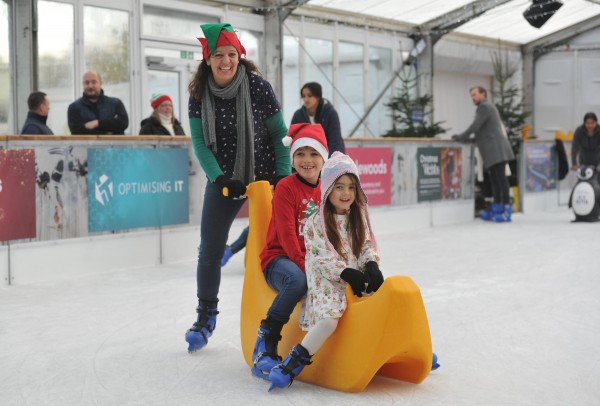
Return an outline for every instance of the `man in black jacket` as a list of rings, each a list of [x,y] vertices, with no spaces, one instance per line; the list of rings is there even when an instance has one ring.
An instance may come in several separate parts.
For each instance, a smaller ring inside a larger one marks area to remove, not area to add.
[[[50,103],[47,94],[43,92],[38,91],[30,94],[28,98],[28,105],[29,111],[25,122],[21,131],[21,134],[26,135],[54,135],[51,129],[46,124],[50,107]]]
[[[94,71],[89,71],[84,74],[83,81],[84,92],[82,97],[69,105],[68,112],[68,123],[71,134],[76,135],[123,135],[125,130],[128,126],[128,115],[124,106],[120,99],[104,95],[102,87],[102,81],[100,75]]]

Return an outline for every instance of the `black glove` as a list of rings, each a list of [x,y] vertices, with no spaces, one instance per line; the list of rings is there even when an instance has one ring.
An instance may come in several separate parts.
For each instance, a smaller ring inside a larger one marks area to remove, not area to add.
[[[346,268],[340,273],[340,278],[345,281],[350,285],[352,289],[354,294],[359,297],[362,297],[362,293],[365,289],[365,277],[363,273],[355,269],[351,268]]]
[[[279,181],[287,177],[289,175],[277,175],[273,183],[273,185],[274,189],[275,189]]]
[[[384,279],[382,273],[379,268],[378,264],[374,261],[369,261],[365,266],[365,278],[368,284],[366,289],[366,293],[376,292],[383,283]]]
[[[246,191],[246,186],[240,181],[226,178],[224,175],[221,175],[216,178],[214,182],[217,186],[221,187],[223,192],[226,187],[228,194],[225,196],[232,199],[238,199],[243,198]]]

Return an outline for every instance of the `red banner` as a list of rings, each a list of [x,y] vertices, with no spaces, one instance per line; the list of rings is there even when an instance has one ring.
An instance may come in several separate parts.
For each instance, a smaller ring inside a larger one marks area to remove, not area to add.
[[[385,205],[391,204],[391,162],[392,152],[391,148],[350,147],[346,148],[346,152],[354,161],[358,168],[362,187],[368,197],[370,206]]]
[[[34,149],[18,150],[6,150],[0,149],[0,241],[4,241],[29,238],[36,238],[36,233],[35,158]]]

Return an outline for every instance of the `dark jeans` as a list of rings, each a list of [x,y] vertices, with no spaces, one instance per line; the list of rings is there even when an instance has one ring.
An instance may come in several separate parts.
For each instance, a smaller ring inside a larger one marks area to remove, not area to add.
[[[488,173],[491,185],[494,203],[501,203],[504,205],[510,204],[509,184],[506,175],[505,170],[506,166],[506,162],[500,162],[502,163],[495,164],[488,168]]]
[[[224,197],[220,187],[208,182],[205,189],[204,199],[201,219],[199,251],[197,269],[197,295],[200,300],[218,302],[218,295],[221,278],[221,262],[232,223],[245,201],[245,200],[235,200]]]
[[[268,317],[276,321],[286,324],[289,320],[292,313],[297,303],[303,298],[307,291],[307,283],[305,273],[290,259],[282,256],[271,260],[264,269],[264,275],[268,285],[278,293],[267,313]]]

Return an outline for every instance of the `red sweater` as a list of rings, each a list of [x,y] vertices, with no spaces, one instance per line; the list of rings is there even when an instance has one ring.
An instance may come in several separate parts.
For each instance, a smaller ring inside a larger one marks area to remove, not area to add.
[[[266,245],[260,256],[263,271],[270,261],[278,257],[285,256],[298,265],[302,271],[305,271],[305,258],[306,248],[304,242],[303,229],[308,217],[318,210],[320,202],[320,182],[316,185],[311,185],[295,173],[278,182],[272,201],[272,215],[266,239]]]

